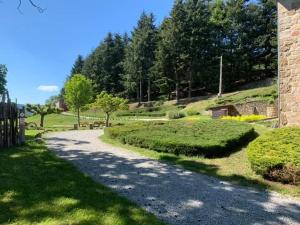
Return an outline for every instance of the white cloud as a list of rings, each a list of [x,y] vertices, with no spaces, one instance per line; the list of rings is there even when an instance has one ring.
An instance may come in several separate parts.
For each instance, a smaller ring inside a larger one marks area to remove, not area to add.
[[[58,86],[52,85],[41,85],[37,88],[39,91],[46,92],[57,92],[59,90]]]

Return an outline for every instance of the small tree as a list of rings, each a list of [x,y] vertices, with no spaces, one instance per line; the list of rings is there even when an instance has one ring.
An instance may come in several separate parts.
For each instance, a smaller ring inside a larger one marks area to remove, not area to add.
[[[60,111],[60,110],[54,107],[50,104],[43,105],[37,104],[38,105],[27,104],[26,108],[27,110],[35,115],[40,115],[40,127],[44,127],[44,120],[46,115],[54,113],[59,113]]]
[[[93,92],[92,91],[92,85],[91,81],[84,76],[80,74],[74,74],[70,80],[66,82],[65,87],[65,99],[69,108],[73,109],[77,114],[78,121],[78,125],[80,125],[80,111],[83,107],[89,103],[92,97]]]
[[[103,111],[106,115],[106,127],[110,126],[109,125],[109,120],[111,113],[112,113],[118,110],[123,110],[128,109],[127,100],[119,97],[114,97],[113,95],[109,94],[106,92],[101,92],[101,94],[97,95],[96,100],[92,105],[93,108],[98,108]]]

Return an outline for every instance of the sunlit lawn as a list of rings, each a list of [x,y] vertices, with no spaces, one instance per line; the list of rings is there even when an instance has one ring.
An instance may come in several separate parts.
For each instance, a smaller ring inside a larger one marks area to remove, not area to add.
[[[31,137],[38,132],[32,131],[26,135],[28,142],[23,146],[7,149],[0,149],[0,224],[16,224],[20,225],[33,224],[61,225],[72,224],[119,225],[147,225],[162,224],[152,215],[146,212],[124,198],[119,196],[107,188],[94,182],[92,179],[84,175],[69,163],[59,159],[47,150],[42,142],[38,143]]]

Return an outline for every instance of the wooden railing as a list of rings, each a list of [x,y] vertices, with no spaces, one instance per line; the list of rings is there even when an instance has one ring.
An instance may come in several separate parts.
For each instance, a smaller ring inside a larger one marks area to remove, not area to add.
[[[8,92],[5,93],[1,95],[0,96],[0,148],[4,148],[19,144],[23,142],[24,138],[24,133],[20,127],[20,115],[21,111],[18,108],[17,104],[11,102]]]

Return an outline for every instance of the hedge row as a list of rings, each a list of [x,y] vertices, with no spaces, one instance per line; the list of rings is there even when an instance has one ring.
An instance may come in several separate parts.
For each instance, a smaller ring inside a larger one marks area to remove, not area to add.
[[[271,132],[265,134],[261,136],[251,143],[248,147],[247,153],[253,170],[257,173],[267,178],[275,181],[279,181],[285,183],[296,183],[300,182],[300,128],[283,128],[281,129],[277,129]]]
[[[119,117],[126,116],[139,116],[156,117],[161,117],[166,116],[166,113],[164,112],[160,112],[160,107],[144,107],[146,108],[134,109],[135,110],[121,111],[116,113],[115,116]]]
[[[238,147],[249,142],[256,135],[251,125],[234,121],[209,120],[207,121],[190,121],[150,122],[142,122],[109,128],[105,129],[105,134],[111,138],[117,139],[122,142],[139,147],[146,148],[153,150],[177,154],[194,155],[202,155],[208,157],[213,157],[227,155],[233,151]]]

